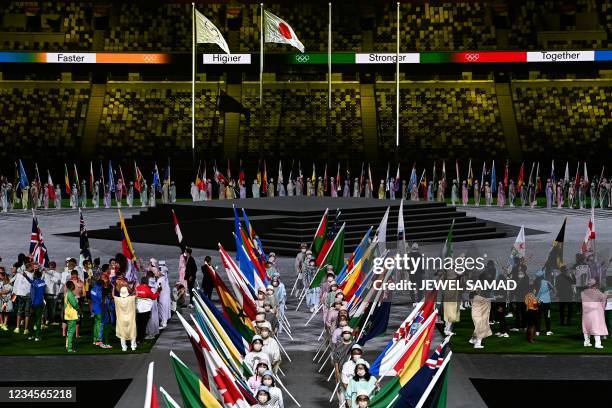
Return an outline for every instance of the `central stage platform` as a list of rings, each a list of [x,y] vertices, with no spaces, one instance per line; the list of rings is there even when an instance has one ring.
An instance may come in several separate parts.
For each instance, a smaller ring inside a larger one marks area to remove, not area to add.
[[[387,230],[390,245],[396,241],[399,200],[384,200],[361,198],[295,197],[256,198],[194,202],[184,202],[162,205],[148,209],[126,221],[132,241],[176,246],[176,236],[172,226],[171,209],[176,213],[187,245],[197,248],[216,249],[219,241],[229,250],[234,250],[232,206],[244,208],[253,226],[267,250],[286,255],[294,255],[302,242],[311,242],[324,210],[329,208],[329,219],[331,224],[337,211],[341,212],[339,222],[346,222],[345,233],[346,252],[352,251],[370,226],[378,227],[387,207],[391,207]],[[406,201],[404,205],[404,218],[407,241],[440,242],[445,240],[453,220],[455,220],[454,241],[462,241],[505,237],[507,233],[482,220],[467,216],[465,212],[444,203]],[[118,225],[107,229],[87,232],[91,238],[120,240]]]

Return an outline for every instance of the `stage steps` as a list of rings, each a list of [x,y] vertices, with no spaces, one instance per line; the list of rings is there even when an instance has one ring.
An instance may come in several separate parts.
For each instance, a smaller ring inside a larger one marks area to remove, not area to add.
[[[329,207],[328,218],[328,228],[332,227],[336,213],[336,206],[342,207],[337,228],[345,222],[345,249],[347,253],[353,251],[371,225],[374,233],[379,225],[388,205],[390,209],[387,227],[387,240],[389,248],[395,247],[397,239],[399,200],[367,200],[356,202],[349,199],[327,199],[318,203],[318,207],[313,209],[311,203],[317,203],[314,199],[307,205],[299,206],[300,198],[292,198],[287,205],[280,199],[258,199],[254,202],[246,200],[234,200],[237,206],[244,206],[251,222],[267,251],[283,255],[296,255],[301,241],[310,244],[323,214],[325,206]],[[169,245],[177,245],[172,222],[171,209],[176,212],[186,243],[192,247],[215,249],[220,241],[227,250],[234,250],[232,201],[220,202],[210,203],[182,203],[171,205],[159,205],[142,212],[125,221],[133,241]],[[453,241],[465,241],[506,237],[506,232],[498,230],[495,225],[466,214],[461,208],[435,202],[420,202],[404,204],[404,222],[407,242],[443,242],[447,237],[451,224],[455,221]],[[120,239],[118,224],[106,230],[89,231],[90,238]],[[358,202],[361,208],[348,208]]]

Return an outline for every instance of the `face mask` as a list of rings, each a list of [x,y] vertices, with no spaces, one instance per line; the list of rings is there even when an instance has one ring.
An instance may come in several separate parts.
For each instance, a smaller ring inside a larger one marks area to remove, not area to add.
[[[354,354],[352,357],[352,359],[354,362],[360,359],[361,357],[361,355],[359,354]]]
[[[329,278],[327,279],[328,283],[331,283],[333,279],[331,278]]]
[[[262,374],[266,371],[266,367],[259,367],[257,370],[257,371],[259,375],[264,375]]]
[[[262,347],[262,345],[258,343],[257,343],[253,346],[253,350],[257,352],[261,351]]]
[[[357,401],[357,404],[359,408],[366,408],[368,406],[368,402],[367,401],[363,401],[359,400],[361,401]]]
[[[365,369],[361,368],[357,370],[357,374],[360,376],[364,376],[365,374]]]
[[[264,385],[268,386],[268,387],[272,385],[272,380],[270,379],[266,380],[264,380],[263,383]]]
[[[269,331],[262,331],[261,333],[261,337],[265,339],[269,337]]]
[[[351,339],[351,335],[349,334],[343,334],[343,338],[345,341],[349,341]]]
[[[259,395],[258,398],[258,402],[262,404],[266,403],[268,401],[268,397],[265,395]]]
[[[304,249],[303,247],[301,250],[302,253],[305,253],[306,251],[305,247]]]

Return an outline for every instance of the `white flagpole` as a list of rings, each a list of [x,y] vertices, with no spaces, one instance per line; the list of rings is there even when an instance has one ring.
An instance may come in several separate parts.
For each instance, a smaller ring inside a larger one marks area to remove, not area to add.
[[[399,61],[400,39],[399,40],[400,31],[399,27],[400,21],[400,4],[398,1],[396,4],[397,8],[396,35],[396,146],[399,146],[399,141],[400,125],[399,121],[400,105],[400,98],[399,75]]]
[[[331,52],[332,36],[331,38],[332,23],[331,19],[332,15],[332,4],[330,1],[328,4],[328,19],[329,17],[328,26],[328,108],[331,113],[332,84],[331,78],[332,72],[332,65],[331,60],[332,56]]]
[[[195,3],[192,3],[192,122],[191,126],[192,134],[192,153],[194,152],[195,146],[195,88],[196,66],[196,42],[195,9]]]

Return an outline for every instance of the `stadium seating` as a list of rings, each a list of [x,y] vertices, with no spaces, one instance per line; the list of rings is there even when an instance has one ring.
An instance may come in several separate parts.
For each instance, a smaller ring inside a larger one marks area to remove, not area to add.
[[[75,158],[79,151],[82,133],[85,122],[89,97],[89,84],[85,83],[66,84],[62,86],[52,83],[25,83],[3,83],[0,89],[0,157],[12,159],[16,157],[43,159],[44,153],[52,151],[56,158]]]
[[[584,159],[588,157],[597,157],[611,148],[610,129],[612,121],[612,86],[609,81],[600,83],[596,81],[517,81],[513,86],[513,94],[516,119],[521,141],[523,153],[528,157],[536,158],[561,156],[565,158]]]
[[[464,1],[402,2],[400,8],[400,36],[402,51],[520,49],[581,49],[610,48],[612,44],[612,17],[610,1],[604,0],[578,0],[571,2],[528,0],[518,2]],[[162,1],[151,8],[147,3],[125,2],[112,2],[108,0],[96,2],[8,1],[0,5],[0,44],[4,50],[42,50],[149,51],[188,52],[191,48],[191,4],[183,2]],[[396,2],[389,1],[367,6],[341,2],[334,4],[332,15],[332,48],[337,51],[395,51],[396,31]],[[196,5],[197,9],[213,21],[224,34],[232,50],[256,53],[260,46],[259,2],[212,1]],[[266,3],[266,8],[286,20],[309,51],[324,51],[327,47],[327,4],[323,2],[290,3]],[[295,51],[286,45],[266,44],[267,52]],[[205,50],[216,50],[214,46],[203,46]]]
[[[503,157],[507,155],[503,129],[500,121],[496,97],[492,83],[477,84],[456,82],[438,83],[413,83],[400,85],[400,137],[402,141],[401,147],[408,157],[414,157],[417,151],[419,159],[435,159],[443,157]],[[378,119],[379,154],[391,154],[395,152],[396,124],[395,115],[396,97],[395,86],[389,83],[379,82],[376,86],[376,103]]]
[[[264,120],[262,137],[259,106],[259,92],[258,85],[252,83],[243,85],[242,105],[251,111],[251,121],[241,118],[239,149],[243,154],[257,154],[270,151],[278,151],[289,155],[294,154],[300,155],[306,152],[325,151],[331,146],[341,146],[340,157],[347,158],[354,154],[363,154],[363,135],[361,123],[361,107],[359,90],[354,85],[343,83],[333,87],[332,94],[332,109],[329,113],[332,125],[328,133],[327,125],[328,121],[328,91],[325,83],[266,84],[264,88]]]
[[[497,46],[494,26],[491,21],[488,7],[479,2],[448,2],[434,5],[427,3],[420,4],[402,3],[400,7],[400,43],[403,50],[478,50],[493,49]],[[396,45],[396,9],[394,3],[380,9],[378,17],[375,38],[377,50],[386,51],[395,51]]]
[[[177,85],[165,84],[109,83],[104,100],[104,106],[98,134],[98,146],[97,153],[102,157],[133,157],[138,158],[163,157],[191,150],[191,93],[190,84],[184,82]],[[217,111],[217,89],[198,89],[196,93],[196,143],[199,149],[216,150],[223,141],[224,118]]]

